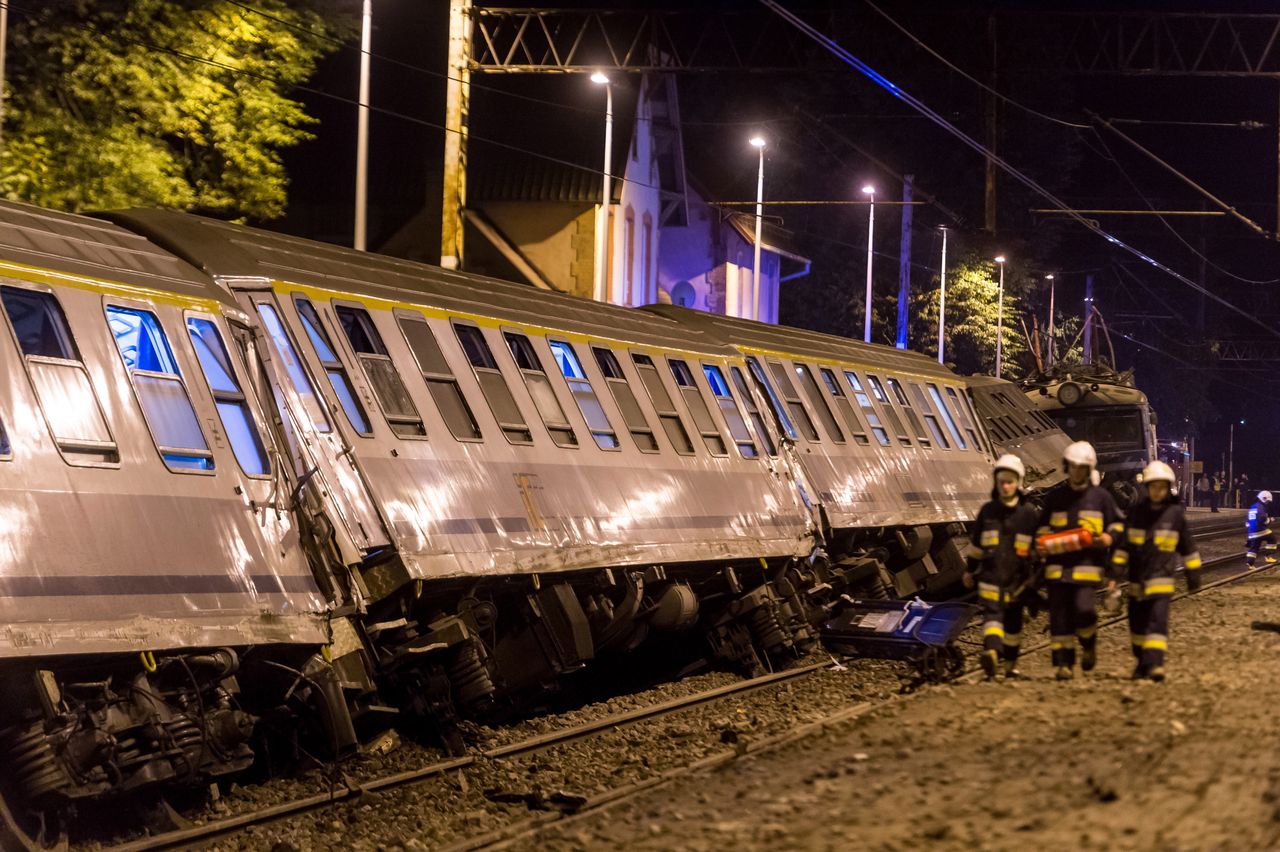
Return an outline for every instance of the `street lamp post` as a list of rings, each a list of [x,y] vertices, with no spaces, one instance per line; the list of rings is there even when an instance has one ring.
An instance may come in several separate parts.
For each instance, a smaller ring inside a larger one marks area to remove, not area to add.
[[[874,204],[875,187],[871,185],[865,185],[861,191],[869,197],[869,209],[866,270],[866,286],[864,316],[864,342],[870,343],[871,339],[872,313],[872,284],[873,262]]]
[[[369,94],[372,0],[363,0],[358,113],[357,156],[355,203],[354,248],[361,251],[366,250],[367,216],[367,190]]]
[[[758,135],[750,138],[750,144],[759,151],[759,159],[755,216],[753,272],[752,313],[750,318],[754,320],[760,320],[761,266],[761,240],[764,166],[764,151],[767,141],[762,137]]]
[[[610,78],[602,72],[598,71],[590,76],[591,83],[604,86],[606,94],[606,111],[602,187],[602,199],[598,222],[595,250],[596,259],[593,298],[598,301],[608,301],[608,272],[605,268],[608,262],[608,237],[611,197],[611,173],[613,118],[613,105]]]
[[[995,258],[995,262],[1000,266],[997,322],[996,348],[995,367],[995,376],[999,379],[1002,375],[1002,350],[1003,316],[1004,276],[1005,263],[1006,259],[1002,254]]]
[[[1233,421],[1230,425],[1229,435],[1228,476],[1227,489],[1234,489],[1234,429],[1237,424],[1237,421]],[[1240,419],[1237,425],[1245,426],[1245,419]],[[1228,493],[1235,493],[1233,491]]]
[[[945,343],[944,339],[945,323],[946,291],[946,262],[947,240],[947,226],[939,226],[942,233],[942,244],[940,268],[940,294],[938,340],[938,363],[943,365]]]
[[[1049,281],[1050,287],[1050,295],[1048,329],[1047,366],[1052,367],[1054,360],[1054,330],[1055,326],[1054,307],[1055,289],[1056,283],[1054,274],[1048,274],[1045,278]]]

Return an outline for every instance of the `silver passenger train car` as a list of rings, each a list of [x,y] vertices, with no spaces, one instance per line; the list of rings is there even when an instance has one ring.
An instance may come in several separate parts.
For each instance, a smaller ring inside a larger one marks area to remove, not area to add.
[[[811,644],[814,626],[840,595],[942,591],[963,565],[952,538],[986,495],[991,446],[958,378],[923,356],[828,336],[664,307],[636,311],[167,211],[127,210],[100,221],[0,203],[0,278],[7,368],[0,379],[4,505],[0,505],[0,676],[15,699],[0,712],[2,783],[36,812],[176,781],[200,785],[251,760],[245,742],[263,720],[313,717],[339,750],[354,743],[357,725],[426,723],[449,740],[457,716],[497,712],[575,672],[665,634],[746,670],[783,661]]]
[[[1066,478],[1062,462],[1063,450],[1074,440],[1012,382],[983,375],[974,375],[965,380],[978,415],[983,421],[996,455],[1011,453],[1020,457],[1026,468],[1025,484],[1029,491],[1043,493]]]

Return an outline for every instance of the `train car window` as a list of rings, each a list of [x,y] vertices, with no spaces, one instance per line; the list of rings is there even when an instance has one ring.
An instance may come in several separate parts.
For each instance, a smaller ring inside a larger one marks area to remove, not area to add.
[[[883,386],[875,375],[867,373],[868,384],[877,401],[881,403],[883,409],[899,439],[905,445],[909,446],[911,442],[903,423],[896,410],[888,398]]]
[[[716,399],[731,436],[743,457],[751,459],[757,458],[759,453],[738,407],[732,396],[729,386],[721,369],[717,365],[703,363],[703,371],[712,395]]]
[[[215,463],[167,339],[156,315],[150,311],[107,305],[105,309],[107,322],[132,383],[146,422],[166,466],[174,472],[215,470]]]
[[[913,397],[914,397],[928,427],[934,438],[935,444],[944,449],[951,449],[952,443],[938,418],[938,413],[928,398],[917,383],[911,382],[909,386]],[[964,441],[952,427],[951,436],[953,440]],[[939,407],[944,408],[943,413],[949,422],[951,417],[939,400]]]
[[[849,428],[856,443],[863,445],[869,444],[869,438],[848,397],[839,383],[833,371],[829,368],[818,368],[823,382]]]
[[[769,401],[772,408],[782,429],[790,439],[795,440],[798,436],[798,432],[787,413],[786,409],[768,379],[758,360],[753,356],[748,356],[747,361],[749,370],[754,380]]]
[[[504,337],[516,365],[522,375],[529,393],[554,443],[558,446],[569,448],[579,446],[579,441],[552,387],[541,360],[527,336],[511,332],[504,332]]]
[[[453,326],[455,333],[494,416],[508,441],[514,444],[529,444],[533,442],[532,434],[501,372],[491,349],[480,328],[476,326],[455,322]]]
[[[768,365],[781,395],[786,404],[789,416],[808,440],[816,443],[821,440],[813,422],[798,395],[784,365],[778,361],[767,361]]]
[[[67,461],[73,464],[115,463],[119,461],[118,451],[61,307],[52,295],[13,287],[0,287],[0,294],[50,431]]]
[[[756,432],[763,444],[768,455],[776,458],[777,452],[771,436],[766,428],[766,424],[745,377],[740,368],[732,365],[730,372],[739,397],[748,413]]]
[[[632,352],[632,360],[654,407],[664,431],[677,453],[684,455],[694,454],[695,449],[689,434],[662,380],[657,367],[650,356]]]
[[[416,360],[429,392],[451,434],[458,440],[477,441],[483,438],[473,413],[434,335],[425,319],[417,317],[398,316],[398,321],[403,335]]]
[[[604,450],[620,450],[620,442],[598,398],[572,345],[566,341],[548,339],[548,343],[558,366],[579,408],[597,445]]]
[[[357,397],[345,367],[337,355],[319,316],[311,302],[303,298],[295,298],[295,306],[307,334],[335,393],[352,426],[359,435],[366,437],[371,436],[372,431],[369,420]]]
[[[925,425],[920,415],[913,406],[898,379],[891,377],[885,377],[890,389],[903,409],[914,430],[919,443],[923,446],[929,446],[930,440],[929,434],[925,429]]]
[[[593,354],[635,443],[641,452],[654,453],[659,451],[659,446],[653,431],[643,412],[615,354],[609,349],[597,346],[592,348]]]
[[[857,374],[848,370],[843,370],[844,374],[869,425],[879,444],[883,446],[891,446],[891,440],[870,398],[867,394],[861,381]]]
[[[417,438],[426,437],[424,422],[384,344],[383,340],[367,310],[336,304],[334,309],[343,330],[360,363],[393,432],[401,437]]]
[[[12,458],[12,451],[10,442],[3,421],[0,419],[0,459],[8,460]]]
[[[709,451],[714,455],[723,456],[728,454],[726,444],[711,415],[710,410],[696,385],[692,371],[684,360],[668,358],[668,363],[674,378],[697,429]]]
[[[270,465],[260,433],[251,413],[248,401],[217,327],[211,320],[189,317],[187,321],[188,333],[233,452],[243,471],[250,476],[261,476],[270,474]]]
[[[316,390],[301,363],[290,339],[274,307],[260,302],[255,305],[275,349],[283,361],[291,383],[302,402],[303,406],[315,429],[326,434],[332,430],[323,405]]]
[[[948,421],[958,433],[961,429],[967,437],[967,441],[957,438],[962,449],[970,447],[978,452],[982,452],[982,447],[973,424],[966,409],[955,389],[949,386],[942,386],[942,390],[946,392],[946,399],[939,399],[939,407],[948,415]],[[931,391],[938,390],[934,385],[930,385]],[[948,399],[949,403],[943,405]]]
[[[811,369],[806,365],[797,362],[793,362],[800,384],[830,437],[837,443],[845,443],[845,437],[837,422],[833,412],[823,396]]]

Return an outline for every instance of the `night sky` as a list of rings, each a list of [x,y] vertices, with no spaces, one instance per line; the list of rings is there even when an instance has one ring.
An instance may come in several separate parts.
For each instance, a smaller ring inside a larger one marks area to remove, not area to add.
[[[1048,205],[1000,176],[998,232],[982,233],[983,159],[845,66],[815,53],[811,67],[791,74],[700,73],[679,77],[689,170],[716,197],[748,198],[754,194],[754,159],[742,143],[757,127],[769,134],[769,198],[848,198],[864,180],[894,184],[842,140],[850,139],[900,172],[908,172],[964,220],[957,226],[931,207],[917,208],[914,259],[922,268],[915,286],[933,286],[924,267],[936,266],[936,224],[952,224],[956,251],[1010,252],[1010,268],[1038,281],[1046,272],[1057,272],[1059,305],[1080,304],[1085,271],[1095,271],[1098,303],[1112,328],[1120,367],[1132,368],[1162,415],[1162,438],[1198,434],[1215,468],[1232,419],[1249,421],[1237,433],[1236,468],[1280,487],[1280,461],[1270,449],[1280,417],[1274,372],[1267,364],[1213,367],[1203,341],[1218,338],[1268,339],[1268,333],[1211,301],[1203,307],[1194,290],[1062,219],[1028,212]],[[934,50],[981,80],[991,73],[987,15],[997,18],[996,89],[1020,103],[1072,123],[1090,125],[1089,113],[1131,121],[1116,126],[1270,231],[1278,227],[1277,135],[1280,79],[1083,76],[1066,71],[1062,32],[1045,26],[1037,4],[885,2],[880,7]],[[437,206],[443,145],[443,116],[447,3],[375,0],[372,105],[398,115],[375,112],[371,119],[370,244],[375,247],[425,204]],[[1197,210],[1210,203],[1107,130],[1065,128],[1004,103],[999,110],[998,151],[1076,207]],[[1280,329],[1280,256],[1275,243],[1227,217],[1107,217],[1098,217],[1103,228]],[[509,77],[476,74],[472,131],[594,167],[599,164],[583,156],[601,132],[600,98],[582,76]],[[978,88],[921,51],[863,2],[809,5],[845,47],[969,132],[982,138],[984,96]],[[309,111],[320,120],[316,138],[286,155],[292,179],[290,213],[273,227],[341,243],[350,239],[354,174],[355,109],[346,103],[304,94]],[[774,209],[816,263],[812,279],[783,291],[783,321],[825,312],[815,301],[825,279],[856,263],[866,235],[862,208]],[[345,99],[355,97],[359,54],[349,48],[326,58],[314,84]],[[1269,11],[1269,3],[1175,4],[1186,11]],[[876,226],[887,255],[897,252],[897,213],[889,210]],[[755,4],[697,4],[697,8],[770,14]],[[894,290],[894,263],[885,262],[876,286]],[[1102,11],[1134,7],[1105,3],[1058,5]],[[564,105],[560,107],[503,96],[507,90]],[[1166,356],[1126,341],[1119,332],[1165,351]],[[626,9],[628,4],[597,2],[589,6]],[[1170,368],[1169,354],[1191,365]]]

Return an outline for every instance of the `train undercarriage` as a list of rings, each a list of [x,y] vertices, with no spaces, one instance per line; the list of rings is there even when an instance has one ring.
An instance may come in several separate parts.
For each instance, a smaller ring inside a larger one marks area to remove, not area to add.
[[[630,670],[647,647],[670,666],[663,675],[698,667],[725,667],[751,675],[784,668],[816,646],[818,626],[845,598],[940,596],[958,577],[964,563],[953,540],[955,524],[889,530],[832,531],[806,558],[592,570],[549,578],[529,575],[432,587],[412,581],[360,617],[333,618],[332,644],[324,649],[290,646],[286,651],[224,648],[76,658],[8,666],[3,679],[14,686],[0,721],[0,760],[5,766],[0,849],[43,848],[61,841],[74,815],[114,809],[155,829],[172,827],[171,796],[204,795],[212,784],[235,777],[279,774],[355,752],[361,741],[390,726],[461,753],[463,719],[500,722],[544,705],[587,675]]]

